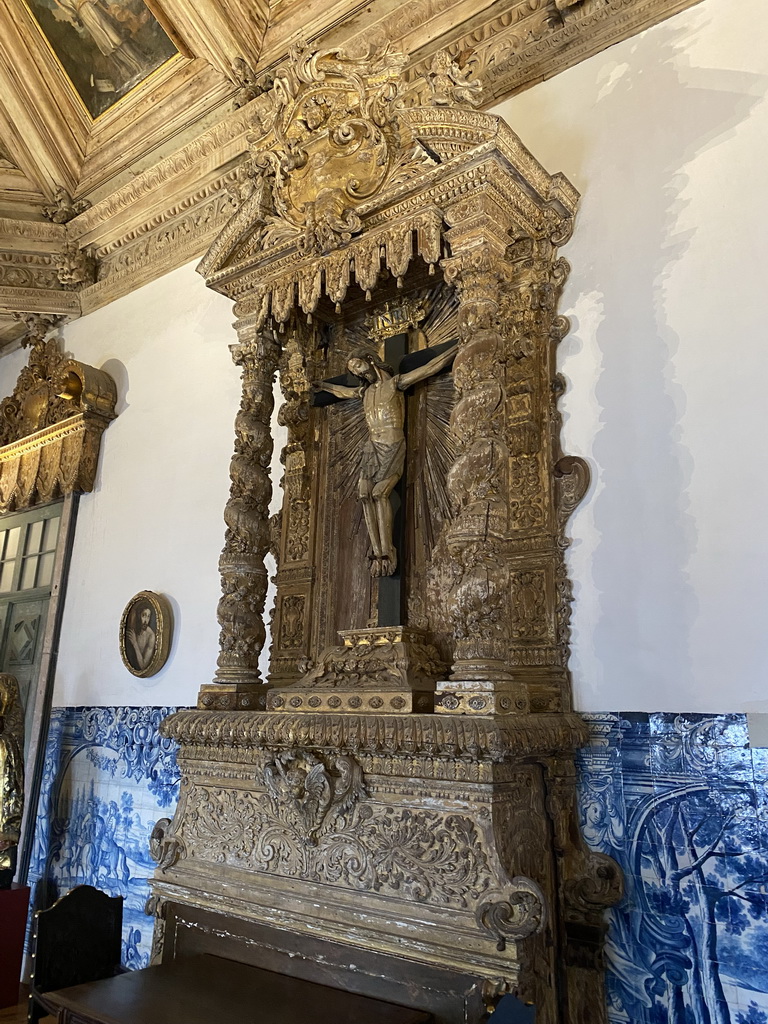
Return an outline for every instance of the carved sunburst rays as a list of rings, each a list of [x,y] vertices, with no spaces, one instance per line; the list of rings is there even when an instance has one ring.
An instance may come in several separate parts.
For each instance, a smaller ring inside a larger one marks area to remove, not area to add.
[[[458,301],[455,290],[442,284],[430,290],[424,305],[428,312],[420,326],[427,338],[429,346],[433,347],[456,339],[458,335],[457,320]]]
[[[419,400],[423,405],[416,413],[423,416],[423,430],[410,431],[411,458],[409,462],[410,473],[408,484],[416,528],[423,530],[426,555],[430,556],[437,541],[442,524],[450,518],[450,505],[446,485],[447,474],[455,459],[456,447],[449,426],[449,420],[455,401],[455,393],[452,376],[442,375],[426,382]],[[457,339],[457,299],[453,290],[441,285],[431,291],[425,304],[428,312],[420,327],[429,347],[435,347]],[[414,443],[419,443],[420,453],[413,452]]]
[[[445,376],[425,384],[424,444],[422,459],[418,461],[418,468],[408,483],[412,496],[416,527],[423,530],[427,557],[429,557],[437,541],[441,525],[450,518],[450,505],[446,485],[447,474],[455,458],[455,444],[449,429],[449,421],[455,398],[452,378]]]
[[[348,399],[332,408],[329,423],[329,430],[332,441],[332,462],[346,467],[340,482],[340,503],[344,502],[356,494],[362,456],[363,447],[368,438],[368,434],[361,399]],[[359,527],[363,515],[360,508],[360,516],[356,517],[355,528]]]

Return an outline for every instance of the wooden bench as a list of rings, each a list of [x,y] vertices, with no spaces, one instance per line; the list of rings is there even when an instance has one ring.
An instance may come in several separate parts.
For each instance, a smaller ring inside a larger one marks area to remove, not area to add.
[[[207,954],[201,954],[46,994],[46,1004],[57,1013],[58,1024],[300,1024],[426,1024],[432,1019],[428,1013],[280,974]]]

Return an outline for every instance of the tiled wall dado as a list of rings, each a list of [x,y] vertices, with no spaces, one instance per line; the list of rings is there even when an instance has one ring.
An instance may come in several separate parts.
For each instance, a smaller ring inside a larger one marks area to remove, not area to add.
[[[593,742],[580,757],[582,826],[591,848],[613,855],[625,871],[627,896],[611,914],[607,948],[609,1018],[612,1024],[768,1024],[768,750],[750,750],[744,715],[589,714]]]
[[[33,891],[40,880],[58,896],[78,884],[87,883],[125,899],[123,915],[123,963],[130,967],[145,967],[149,962],[153,921],[143,913],[149,891],[146,881],[156,867],[148,852],[149,837],[157,818],[172,816],[178,796],[179,778],[172,743],[159,737],[158,725],[175,708],[120,707],[55,708],[52,712],[30,876]]]
[[[611,914],[607,946],[609,1017],[612,1024],[768,1024],[768,750],[749,750],[745,716],[616,714],[588,715],[593,743],[580,754],[582,826],[590,847],[614,855],[626,873],[627,897]],[[172,815],[178,793],[178,775],[172,745],[158,736],[158,725],[172,708],[56,708],[52,715],[31,880],[51,879],[60,893],[84,881],[125,897],[123,957],[129,967],[148,964],[152,921],[142,913],[153,865],[147,853],[149,836],[156,819]]]

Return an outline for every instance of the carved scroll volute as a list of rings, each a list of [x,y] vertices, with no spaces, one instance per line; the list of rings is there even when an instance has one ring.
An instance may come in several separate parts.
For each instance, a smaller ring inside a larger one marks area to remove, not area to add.
[[[273,489],[269,471],[273,445],[270,424],[274,405],[273,384],[279,357],[279,347],[270,329],[259,331],[247,319],[237,323],[239,342],[231,348],[234,361],[242,370],[242,397],[235,424],[235,447],[230,466],[231,488],[224,515],[226,526],[225,543],[219,562],[222,584],[222,596],[219,602],[220,650],[214,683],[202,686],[198,706],[226,708],[263,706],[262,682],[259,667],[259,659],[266,637],[263,616],[269,577],[264,562],[270,539],[269,505]]]

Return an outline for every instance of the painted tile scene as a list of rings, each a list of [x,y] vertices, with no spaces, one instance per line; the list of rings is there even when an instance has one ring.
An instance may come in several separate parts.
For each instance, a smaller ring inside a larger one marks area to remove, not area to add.
[[[35,890],[39,882],[49,902],[79,884],[87,883],[113,895],[124,896],[122,962],[131,969],[149,965],[153,921],[143,913],[149,891],[146,880],[156,868],[148,853],[150,834],[158,818],[172,816],[178,796],[179,780],[172,743],[159,735],[158,725],[174,708],[94,707],[53,709],[48,739],[43,782],[29,881],[38,899],[44,894]]]
[[[104,112],[177,52],[170,40],[142,0],[27,0],[30,9],[89,112],[93,118]]]
[[[581,808],[583,832],[592,849],[612,855],[625,871],[626,897],[612,912],[606,948],[609,1018],[611,1024],[768,1024],[768,749],[750,750],[744,715],[607,714],[586,716],[592,731],[592,745],[581,753]]]

